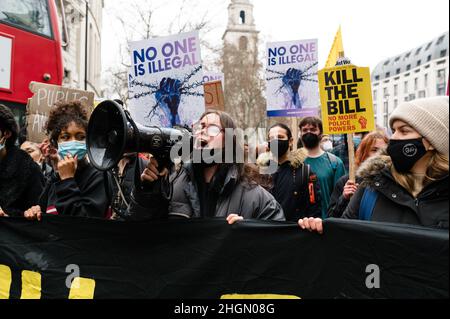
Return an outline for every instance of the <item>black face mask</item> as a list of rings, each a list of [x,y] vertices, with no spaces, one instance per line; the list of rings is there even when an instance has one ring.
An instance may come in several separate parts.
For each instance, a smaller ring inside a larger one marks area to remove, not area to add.
[[[307,133],[302,136],[302,140],[304,145],[307,149],[313,149],[319,146],[320,142],[320,137],[317,135],[313,133]]]
[[[283,156],[288,152],[290,145],[289,140],[285,140],[275,139],[269,142],[269,148],[272,153],[275,157],[279,158]]]
[[[423,143],[423,137],[418,139],[404,140],[391,140],[388,147],[387,151],[392,160],[394,166],[396,170],[400,173],[404,174],[409,173],[416,163],[426,155],[427,151]]]

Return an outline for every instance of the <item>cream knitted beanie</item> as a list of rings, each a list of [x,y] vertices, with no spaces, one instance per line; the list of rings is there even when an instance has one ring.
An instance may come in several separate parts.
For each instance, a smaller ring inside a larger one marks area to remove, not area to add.
[[[447,156],[449,155],[449,97],[435,97],[431,98],[421,99],[403,103],[391,114],[390,121],[391,128],[396,120],[400,120],[407,123],[431,143],[438,152]]]

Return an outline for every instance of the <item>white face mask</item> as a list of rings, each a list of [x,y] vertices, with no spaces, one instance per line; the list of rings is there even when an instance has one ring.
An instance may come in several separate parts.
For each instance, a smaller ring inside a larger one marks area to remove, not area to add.
[[[324,142],[322,145],[322,149],[327,152],[331,151],[332,149],[333,151],[333,143],[330,141],[326,141],[328,142]]]

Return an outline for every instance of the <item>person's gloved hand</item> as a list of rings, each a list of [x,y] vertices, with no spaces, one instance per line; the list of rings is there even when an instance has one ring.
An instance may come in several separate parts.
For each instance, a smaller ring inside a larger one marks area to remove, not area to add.
[[[160,88],[156,91],[155,96],[158,103],[165,109],[166,113],[170,114],[170,119],[172,126],[179,125],[178,109],[181,99],[181,92],[182,84],[180,80],[169,78],[163,78],[160,83]]]

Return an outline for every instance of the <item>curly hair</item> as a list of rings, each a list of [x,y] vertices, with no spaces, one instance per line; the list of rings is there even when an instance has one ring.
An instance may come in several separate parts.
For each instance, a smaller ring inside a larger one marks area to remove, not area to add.
[[[55,107],[51,110],[48,121],[45,128],[48,135],[53,146],[57,147],[58,145],[57,141],[62,131],[68,128],[69,125],[73,122],[80,127],[84,128],[87,132],[89,112],[87,108],[81,102],[77,101],[71,102],[63,102],[57,103]]]
[[[17,140],[19,128],[12,112],[7,106],[0,104],[0,130],[3,136],[6,132],[7,131],[11,132],[11,137],[7,139],[5,145],[7,149],[15,145],[16,140]]]

